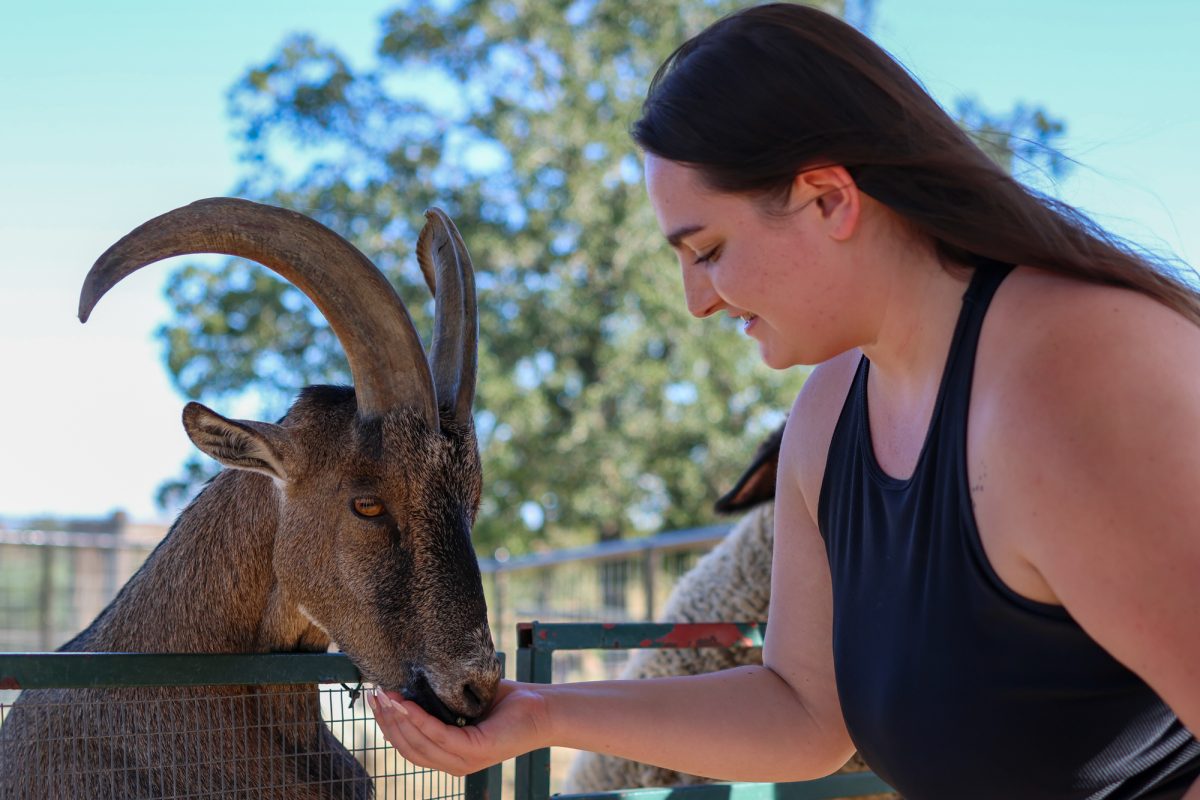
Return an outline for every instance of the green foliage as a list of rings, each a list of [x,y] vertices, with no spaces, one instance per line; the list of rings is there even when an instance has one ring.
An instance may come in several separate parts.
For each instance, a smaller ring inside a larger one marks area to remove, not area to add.
[[[1044,109],[1018,104],[1006,113],[998,114],[987,110],[974,98],[963,98],[956,103],[954,111],[959,124],[970,133],[980,148],[1009,172],[1021,178],[1036,182],[1061,178],[1068,166],[1068,160],[1053,148],[1054,141],[1062,135],[1065,129],[1064,122],[1050,117]]]
[[[485,505],[474,536],[481,550],[503,545],[513,551],[707,523],[711,502],[735,480],[761,437],[779,422],[803,380],[803,371],[774,372],[760,365],[755,348],[730,321],[695,321],[686,312],[674,257],[663,243],[643,190],[640,159],[627,134],[655,68],[678,44],[739,3],[582,0],[416,2],[403,2],[383,20],[376,64],[361,69],[309,37],[294,37],[232,89],[229,101],[243,147],[247,178],[237,193],[308,213],[354,241],[397,284],[421,331],[429,331],[431,305],[411,251],[424,207],[439,204],[455,218],[474,259],[479,290],[481,339],[477,415],[485,467]],[[168,291],[177,316],[162,330],[175,383],[190,397],[216,401],[255,391],[270,417],[282,413],[286,399],[303,383],[348,381],[345,361],[328,328],[306,299],[263,269],[232,261],[214,273],[189,267],[173,275]],[[207,469],[194,464],[164,495],[194,486]]]

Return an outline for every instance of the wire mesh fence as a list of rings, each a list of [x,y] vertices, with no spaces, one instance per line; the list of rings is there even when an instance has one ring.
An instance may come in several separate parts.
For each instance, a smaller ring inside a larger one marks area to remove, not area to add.
[[[432,800],[482,800],[491,785],[499,796],[499,770],[462,779],[408,764],[382,737],[356,689],[358,674],[347,657],[336,654],[251,656],[88,654],[20,654],[0,656],[0,799],[77,798],[284,798]]]
[[[499,650],[515,649],[513,634],[517,622],[651,621],[662,608],[676,581],[725,535],[728,526],[715,526],[507,559],[481,558],[493,637]],[[118,534],[28,530],[0,530],[0,652],[54,650],[87,626],[109,602],[152,550],[155,541],[132,541]],[[566,654],[558,681],[615,677],[629,655],[618,650]]]
[[[351,767],[340,750],[325,739],[312,739],[312,701],[264,678],[261,685],[234,693],[231,687],[155,690],[107,686],[107,694],[77,695],[68,701],[42,695],[42,743],[30,758],[66,750],[78,767],[68,770],[44,768],[49,794],[13,793],[0,778],[0,800],[13,796],[168,796],[356,798],[361,774],[335,770]],[[514,633],[518,620],[619,622],[654,619],[677,581],[728,532],[726,527],[712,527],[509,559],[480,559],[497,650],[516,650]],[[149,554],[155,542],[129,542],[108,534],[0,530],[0,664],[5,650],[53,650],[90,623]],[[446,776],[391,762],[397,759],[359,703],[349,710],[346,690],[324,685],[317,694],[323,725],[369,776],[374,797],[447,799],[465,791]],[[553,681],[591,680],[616,677],[630,656],[624,649],[561,650],[553,662]],[[0,715],[17,714],[17,723],[0,728],[0,777],[10,770],[11,737],[18,727],[31,726],[33,692],[14,709],[17,693],[0,691]],[[211,758],[233,765],[197,776],[167,752],[190,752],[205,759],[212,750],[196,743],[227,740],[226,749]],[[49,729],[51,721],[89,733],[95,743],[71,753],[72,739],[56,738]],[[265,766],[264,740],[302,754],[287,766]],[[312,775],[324,793],[301,794],[292,775]],[[173,768],[143,791],[151,762]],[[283,720],[280,710],[305,710],[304,723]],[[73,704],[89,706],[89,721],[65,706]],[[493,791],[492,798],[511,795],[510,781]],[[151,723],[159,726],[157,735],[137,733]],[[281,775],[293,784],[286,791],[277,785]],[[237,788],[248,781],[258,781],[257,789]],[[290,737],[271,733],[291,729]],[[310,738],[297,740],[302,729]],[[91,768],[98,758],[105,767]],[[102,778],[106,770],[119,777]]]

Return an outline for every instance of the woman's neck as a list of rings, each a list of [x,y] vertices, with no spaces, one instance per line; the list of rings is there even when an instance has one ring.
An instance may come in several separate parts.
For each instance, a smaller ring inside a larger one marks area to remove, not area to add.
[[[900,397],[923,396],[937,390],[971,273],[963,269],[946,269],[941,263],[933,262],[896,272],[876,313],[878,322],[873,339],[859,347],[872,363],[872,372],[889,391]]]
[[[972,270],[959,265],[949,264],[941,257],[934,242],[916,231],[890,209],[869,201],[864,204],[864,213],[854,256],[868,284],[862,296],[865,307],[860,310],[866,323],[860,334],[858,348],[871,360],[872,384],[877,384],[900,407],[922,407],[921,399],[935,396]]]

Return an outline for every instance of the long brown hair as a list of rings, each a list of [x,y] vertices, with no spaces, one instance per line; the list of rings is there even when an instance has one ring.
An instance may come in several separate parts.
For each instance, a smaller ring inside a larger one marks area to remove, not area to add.
[[[847,23],[812,7],[780,3],[743,9],[721,19],[677,49],[657,71],[632,136],[645,151],[695,167],[710,188],[773,200],[785,199],[798,171],[823,164],[844,166],[863,192],[884,204],[933,241],[945,261],[985,268],[990,264],[1025,264],[1099,283],[1125,287],[1148,294],[1200,325],[1200,296],[1166,262],[1110,234],[1074,208],[1022,185],[991,160],[888,53]]]

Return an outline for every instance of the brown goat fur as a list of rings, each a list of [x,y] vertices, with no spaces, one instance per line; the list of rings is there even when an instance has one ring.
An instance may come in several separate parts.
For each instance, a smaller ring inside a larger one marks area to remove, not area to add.
[[[468,536],[480,498],[480,471],[473,433],[444,420],[441,433],[432,435],[415,415],[400,410],[365,425],[356,418],[353,390],[330,387],[307,388],[274,433],[286,446],[287,485],[281,491],[268,476],[238,469],[224,470],[185,509],[165,539],[94,622],[60,651],[175,653],[325,651],[333,640],[349,653],[368,680],[398,691],[409,685],[413,669],[423,669],[434,692],[453,681],[470,682],[495,671],[479,574]],[[21,696],[0,729],[0,798],[63,797],[49,777],[93,772],[94,790],[136,775],[153,797],[160,780],[201,792],[204,786],[233,785],[230,770],[254,786],[260,776],[244,772],[248,763],[276,773],[284,761],[299,775],[324,772],[332,782],[313,797],[341,797],[347,786],[360,787],[345,797],[368,797],[369,782],[363,769],[322,725],[315,685],[298,698],[293,687],[256,687],[240,702],[245,687],[29,691]],[[180,727],[190,717],[232,733],[204,741],[202,763],[187,763],[186,754],[197,750],[196,734]],[[349,504],[362,494],[378,495],[390,510],[381,521],[356,518]],[[256,796],[298,797],[298,786],[283,786]],[[84,744],[65,753],[54,745],[65,735]],[[263,720],[278,720],[281,733],[260,730]],[[88,797],[126,796],[88,791]]]
[[[223,197],[178,209],[137,229],[102,256],[85,283],[81,319],[106,289],[145,263],[222,243],[223,252],[261,260],[301,286],[330,316],[331,327],[342,330],[357,388],[318,386],[305,389],[279,424],[227,419],[196,402],[184,408],[184,427],[195,444],[226,467],[182,512],[169,533],[93,624],[59,650],[75,652],[216,653],[323,652],[335,641],[370,683],[404,693],[445,721],[474,721],[488,708],[501,675],[488,627],[481,578],[470,535],[481,497],[481,468],[470,410],[475,378],[474,292],[469,258],[448,216],[433,210],[418,243],[418,257],[438,300],[432,376],[403,306],[370,263],[329,230],[292,212]],[[372,796],[371,778],[322,723],[317,686],[27,690],[20,695],[0,728],[0,800],[73,797],[110,798],[210,795],[265,798],[362,798]],[[403,362],[420,374],[396,377],[389,365]]]

